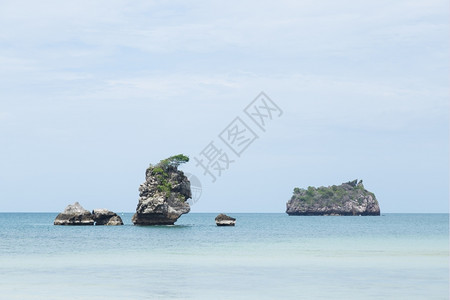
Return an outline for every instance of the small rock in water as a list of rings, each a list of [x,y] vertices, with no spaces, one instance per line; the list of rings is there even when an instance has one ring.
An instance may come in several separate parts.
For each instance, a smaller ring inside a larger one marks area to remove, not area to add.
[[[235,226],[236,220],[236,219],[231,217],[224,214],[219,214],[215,219],[216,225],[219,226]]]
[[[93,217],[96,225],[107,225],[112,226],[119,225],[123,225],[123,222],[121,218],[115,213],[106,209],[94,209],[92,212]]]
[[[85,209],[77,202],[72,205],[68,205],[65,210],[56,217],[54,221],[54,225],[94,225],[94,220],[93,216],[89,211]]]

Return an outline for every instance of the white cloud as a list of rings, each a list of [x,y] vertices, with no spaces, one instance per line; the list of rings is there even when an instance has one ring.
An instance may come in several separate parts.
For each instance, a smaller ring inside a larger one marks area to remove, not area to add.
[[[103,82],[98,82],[97,86],[84,94],[70,97],[74,99],[106,99],[122,101],[137,99],[153,99],[163,101],[178,99],[194,104],[187,110],[196,110],[196,103],[209,102],[217,103],[241,100],[245,98],[249,100],[259,91],[264,90],[281,101],[292,115],[301,115],[301,120],[322,126],[352,126],[357,122],[359,127],[374,130],[393,130],[404,129],[424,120],[431,122],[445,117],[445,113],[449,108],[445,88],[439,87],[432,89],[413,82],[392,83],[361,78],[352,80],[344,78],[301,74],[289,74],[257,75],[249,73],[215,74],[178,73],[174,74],[157,74],[141,77],[116,78]]]
[[[237,5],[231,5],[220,2],[213,3],[202,1],[192,3],[188,6],[177,3],[170,5],[160,2],[136,2],[131,4],[126,1],[79,1],[75,2],[45,1],[36,2],[20,1],[7,3],[0,11],[0,23],[3,28],[11,29],[2,33],[4,38],[38,45],[50,41],[57,42],[75,39],[94,45],[111,47],[120,46],[133,47],[147,51],[168,52],[187,51],[213,51],[226,47],[238,47],[261,51],[268,49],[291,53],[298,51],[318,50],[343,43],[352,43],[352,39],[357,38],[357,42],[370,42],[370,38],[359,35],[362,30],[369,32],[383,26],[389,33],[390,27],[429,15],[434,16],[443,2],[434,0],[434,5],[423,1],[377,2],[363,2],[347,1],[347,3],[328,1],[321,3],[314,1],[283,1],[279,3],[245,1]],[[397,31],[395,35],[401,35],[402,31]]]

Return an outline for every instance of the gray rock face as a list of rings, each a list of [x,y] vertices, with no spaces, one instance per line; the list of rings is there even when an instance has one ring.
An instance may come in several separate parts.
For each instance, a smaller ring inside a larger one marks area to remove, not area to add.
[[[118,226],[123,225],[123,222],[120,216],[116,215],[116,216],[111,217],[106,224],[103,225],[112,226]],[[100,224],[95,224],[98,225]]]
[[[360,215],[363,216],[380,216],[380,208],[377,200],[374,194],[366,190],[362,183],[362,179],[359,183],[355,180],[337,186],[335,185],[328,187],[318,187],[320,188],[310,187],[303,189],[295,188],[293,196],[287,203],[286,213],[290,215],[302,215],[306,216],[321,215],[350,216]]]
[[[146,180],[139,188],[140,196],[136,211],[131,221],[136,225],[173,225],[182,214],[186,214],[190,211],[190,207],[187,201],[191,196],[190,182],[182,171],[178,170],[176,166],[157,164],[159,165],[149,167],[146,172]]]
[[[121,218],[115,213],[106,209],[94,209],[92,212],[93,218],[95,222],[96,225],[108,225],[110,226],[123,225],[123,222]]]
[[[215,219],[216,225],[219,226],[235,226],[236,220],[236,219],[231,217],[224,214],[219,214]]]
[[[54,225],[94,225],[94,221],[93,216],[89,211],[84,209],[77,201],[72,205],[68,205],[62,213],[58,214],[54,221]]]

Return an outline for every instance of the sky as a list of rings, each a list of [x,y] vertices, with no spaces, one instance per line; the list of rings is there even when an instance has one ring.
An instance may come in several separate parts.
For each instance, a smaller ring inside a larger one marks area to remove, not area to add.
[[[327,186],[362,178],[366,188],[375,193],[383,213],[426,213],[449,212],[449,2],[444,0],[286,1],[58,1],[0,0],[0,212],[58,212],[77,200],[87,209],[104,208],[119,212],[134,212],[138,201],[138,187],[145,179],[145,168],[171,155],[184,153],[192,159],[180,168],[201,183],[194,187],[202,193],[192,206],[190,212],[284,212],[295,187]],[[203,169],[196,159],[206,162],[215,149],[217,166],[222,165],[221,173],[210,165]]]

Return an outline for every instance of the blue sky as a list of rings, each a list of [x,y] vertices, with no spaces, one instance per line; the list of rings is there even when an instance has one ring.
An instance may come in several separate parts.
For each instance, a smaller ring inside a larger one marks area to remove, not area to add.
[[[104,207],[117,211],[134,211],[138,200],[138,188],[148,164],[178,153],[189,154],[192,160],[182,168],[202,181],[202,196],[192,208],[192,212],[283,212],[294,187],[325,186],[362,178],[367,189],[376,193],[382,212],[448,212],[449,180],[449,1],[237,1],[71,1],[0,1],[0,211],[62,211],[67,204],[78,201],[87,209]],[[254,129],[258,137],[213,184],[193,160],[212,140],[229,152],[217,136],[238,116],[253,126],[242,111],[263,90],[283,111],[282,116],[272,119],[265,132]]]

